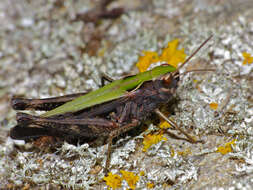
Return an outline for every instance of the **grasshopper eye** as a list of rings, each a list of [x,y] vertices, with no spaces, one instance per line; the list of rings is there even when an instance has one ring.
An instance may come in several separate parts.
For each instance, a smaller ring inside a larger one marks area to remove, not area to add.
[[[177,73],[173,73],[175,74],[169,74],[162,77],[163,83],[164,81],[165,88],[169,89],[173,89],[177,88],[179,80],[179,74]]]
[[[173,75],[169,74],[170,75],[165,75],[162,79],[166,85],[170,85],[173,79]]]

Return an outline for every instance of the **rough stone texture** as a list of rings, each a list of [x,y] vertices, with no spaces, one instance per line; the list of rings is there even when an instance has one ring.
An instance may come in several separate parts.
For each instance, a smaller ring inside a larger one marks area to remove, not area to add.
[[[205,39],[212,33],[215,38],[183,69],[214,68],[218,70],[213,73],[192,73],[184,77],[177,92],[178,101],[171,117],[183,128],[206,142],[202,144],[193,144],[170,137],[149,149],[146,153],[142,151],[142,135],[161,130],[152,124],[145,132],[137,136],[119,139],[114,147],[110,171],[117,173],[122,169],[138,173],[143,170],[145,175],[140,177],[137,188],[145,189],[148,182],[152,182],[155,189],[253,189],[253,140],[252,136],[253,124],[252,77],[252,65],[242,65],[242,52],[246,51],[253,55],[253,5],[251,0],[230,1],[186,0],[175,1],[165,0],[128,1],[124,0],[114,1],[108,8],[123,6],[128,12],[116,19],[102,19],[95,23],[86,23],[82,21],[75,21],[76,15],[92,9],[100,1],[84,0],[70,0],[66,1],[54,0],[47,1],[43,0],[30,1],[26,0],[0,0],[0,168],[0,188],[53,189],[105,189],[101,167],[105,161],[106,145],[92,148],[87,145],[77,146],[65,144],[55,153],[48,151],[39,151],[20,141],[14,141],[8,137],[8,131],[15,123],[15,113],[10,106],[10,97],[16,94],[31,98],[55,96],[99,87],[99,74],[104,71],[115,78],[128,74],[138,73],[135,64],[142,50],[159,51],[170,39],[179,38],[188,55]],[[217,148],[234,139],[237,140],[232,152],[225,155],[216,152]],[[219,104],[218,110],[214,111],[208,106],[212,101]],[[127,188],[127,184],[123,184],[123,188]]]

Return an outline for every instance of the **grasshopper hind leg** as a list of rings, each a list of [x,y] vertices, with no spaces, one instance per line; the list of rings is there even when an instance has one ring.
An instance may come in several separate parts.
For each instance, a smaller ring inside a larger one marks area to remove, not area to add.
[[[33,141],[38,139],[42,137],[51,137],[55,139],[59,139],[57,141],[61,142],[65,141],[71,144],[76,145],[86,143],[92,144],[97,138],[96,136],[83,137],[79,136],[71,135],[67,134],[60,130],[54,130],[40,126],[35,126],[37,125],[32,126],[28,125],[29,126],[16,125],[15,127],[11,129],[10,134],[11,139],[24,140],[27,142]]]
[[[34,138],[37,138],[43,136],[48,136],[50,134],[48,129],[37,127],[29,127],[18,125],[15,126],[15,127],[11,129],[10,133],[10,137],[13,139],[26,140]]]

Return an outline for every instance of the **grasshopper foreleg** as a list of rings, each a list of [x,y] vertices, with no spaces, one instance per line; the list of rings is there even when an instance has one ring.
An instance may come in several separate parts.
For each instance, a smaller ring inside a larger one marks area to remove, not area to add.
[[[157,114],[161,117],[166,121],[177,130],[179,131],[186,136],[191,143],[195,143],[202,142],[201,140],[198,141],[196,140],[186,132],[182,129],[173,121],[169,119],[158,109],[156,109],[155,112]]]

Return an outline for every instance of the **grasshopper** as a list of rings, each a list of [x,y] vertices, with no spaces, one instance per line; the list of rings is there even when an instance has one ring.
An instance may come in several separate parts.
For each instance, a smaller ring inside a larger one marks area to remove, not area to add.
[[[73,143],[86,141],[90,141],[99,137],[106,137],[108,145],[107,156],[105,170],[109,169],[112,140],[119,135],[139,125],[143,121],[152,113],[156,113],[167,121],[186,136],[193,143],[197,142],[188,134],[178,127],[175,123],[171,121],[163,114],[159,110],[160,106],[165,104],[172,99],[178,86],[179,79],[179,69],[184,65],[213,37],[211,36],[203,42],[186,61],[177,68],[164,64],[153,69],[139,74],[116,80],[94,91],[87,93],[81,93],[45,99],[35,99],[13,98],[11,102],[13,108],[17,110],[24,110],[31,109],[48,111],[39,116],[35,116],[24,113],[17,113],[17,125],[11,129],[10,136],[14,139],[21,139],[25,140],[32,139],[44,136],[48,136],[57,137],[68,142]]]

